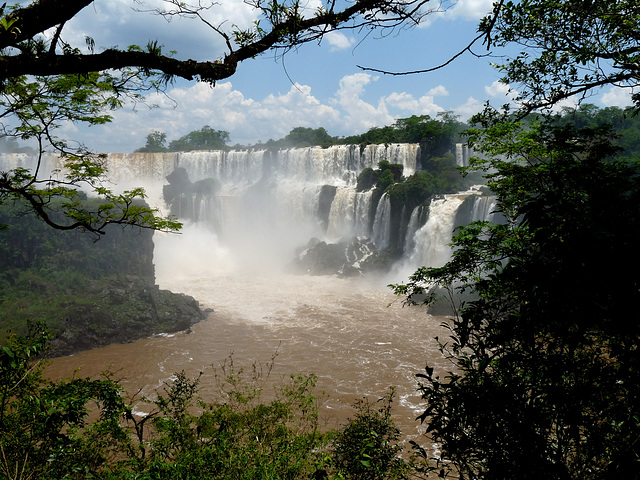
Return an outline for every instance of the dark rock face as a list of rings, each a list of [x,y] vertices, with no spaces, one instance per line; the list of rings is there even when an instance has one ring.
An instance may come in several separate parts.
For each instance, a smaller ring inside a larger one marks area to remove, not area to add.
[[[289,271],[294,273],[316,275],[337,275],[345,277],[358,276],[388,269],[392,264],[394,259],[385,251],[378,251],[368,239],[352,238],[352,239],[332,244],[316,239],[311,239],[306,248],[300,251],[298,255],[289,265]]]
[[[329,221],[329,216],[332,202],[333,202],[337,189],[337,186],[327,185],[323,185],[320,190],[318,204],[317,217],[320,221],[324,230],[326,231]]]
[[[163,186],[163,197],[165,201],[170,207],[171,214],[184,219],[188,219],[196,221],[200,220],[202,204],[213,197],[220,188],[220,184],[217,180],[210,178],[203,179],[192,183],[185,168],[180,167],[176,167],[172,173],[166,177],[169,184]]]
[[[144,229],[110,226],[99,241],[83,232],[54,230],[32,216],[15,216],[21,212],[20,206],[3,205],[0,209],[0,222],[12,227],[0,233],[0,345],[3,333],[9,330],[17,334],[25,334],[27,322],[43,321],[53,336],[52,355],[62,355],[112,343],[128,342],[159,333],[187,330],[195,323],[207,317],[193,297],[162,290],[155,284],[152,231]]]
[[[207,314],[193,297],[164,290],[144,279],[132,276],[127,276],[121,279],[112,279],[105,283],[97,283],[89,287],[90,294],[96,299],[91,304],[81,304],[70,302],[64,327],[55,337],[51,345],[53,355],[67,355],[83,350],[114,343],[126,343],[161,333],[170,333],[189,330],[192,325],[206,318]]]

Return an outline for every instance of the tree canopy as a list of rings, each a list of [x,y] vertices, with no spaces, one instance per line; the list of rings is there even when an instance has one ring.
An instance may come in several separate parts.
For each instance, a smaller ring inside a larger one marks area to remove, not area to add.
[[[170,142],[167,150],[172,151],[211,150],[226,149],[229,141],[229,134],[227,131],[211,129],[207,124],[198,131],[193,131],[177,140]]]
[[[475,167],[488,171],[490,188],[497,194],[503,223],[476,222],[460,230],[455,238],[453,259],[442,268],[417,270],[407,285],[396,285],[396,292],[412,296],[435,284],[450,290],[474,293],[473,300],[462,306],[449,326],[453,335],[440,343],[443,353],[457,368],[446,375],[428,366],[419,386],[428,405],[421,417],[434,441],[441,443],[443,452],[436,469],[453,470],[463,478],[581,478],[636,478],[639,466],[638,351],[640,336],[637,322],[624,320],[631,314],[628,307],[640,299],[636,274],[640,259],[634,240],[640,232],[640,220],[636,206],[640,198],[639,166],[616,159],[609,126],[577,128],[545,122],[505,124],[473,131],[479,148],[490,160],[475,159]]]
[[[516,101],[522,102],[525,112],[552,107],[561,101],[573,97],[579,101],[593,94],[593,90],[606,85],[629,89],[638,86],[640,75],[640,37],[637,32],[640,21],[640,5],[634,0],[593,0],[576,2],[572,0],[533,0],[514,2],[502,0],[494,4],[494,12],[482,20],[479,30],[488,47],[516,46],[517,54],[499,66],[505,83],[514,85],[518,93]],[[636,91],[633,96],[636,105],[640,105],[640,95]]]
[[[289,49],[302,43],[319,40],[328,32],[342,29],[395,28],[419,22],[430,10],[425,8],[426,0],[362,0],[346,4],[328,2],[309,12],[299,1],[269,1],[256,0],[249,3],[260,16],[251,28],[244,30],[232,25],[217,25],[207,22],[207,12],[220,6],[215,2],[198,2],[191,4],[175,0],[167,0],[154,13],[170,19],[177,16],[186,17],[203,22],[211,28],[211,34],[223,39],[226,51],[215,52],[210,60],[199,62],[188,59],[179,59],[164,53],[157,43],[142,38],[142,47],[109,48],[101,52],[94,51],[92,42],[82,45],[72,45],[64,41],[64,25],[83,9],[91,4],[93,0],[39,0],[30,2],[26,6],[5,7],[0,28],[0,78],[10,78],[23,75],[49,76],[81,73],[115,71],[123,74],[120,78],[122,87],[134,68],[144,73],[155,72],[170,77],[176,76],[190,80],[197,79],[212,82],[230,77],[236,70],[239,63],[272,49]],[[143,15],[150,12],[132,12],[132,15]],[[50,29],[54,35],[45,35]]]
[[[472,120],[468,141],[477,153],[468,170],[483,173],[497,199],[496,222],[475,222],[458,230],[453,241],[453,257],[443,268],[420,267],[406,283],[393,286],[410,304],[424,298],[429,305],[442,293],[451,301],[454,314],[447,324],[452,336],[438,340],[443,356],[452,363],[450,372],[429,366],[418,377],[426,409],[419,418],[427,424],[427,436],[442,449],[433,457],[423,445],[414,445],[431,463],[429,469],[443,478],[504,479],[587,479],[638,478],[640,466],[639,356],[640,332],[632,310],[640,295],[637,276],[640,258],[635,239],[639,233],[640,168],[636,131],[626,121],[640,106],[640,97],[634,95],[635,108],[629,110],[593,108],[565,109],[560,117],[550,112],[564,100],[582,101],[603,86],[630,88],[638,86],[638,69],[640,10],[637,2],[605,0],[578,2],[567,0],[529,0],[520,2],[499,1],[481,23],[476,41],[484,40],[488,47],[513,47],[517,53],[497,67],[504,73],[503,82],[518,92],[512,104],[497,110],[489,106]]]

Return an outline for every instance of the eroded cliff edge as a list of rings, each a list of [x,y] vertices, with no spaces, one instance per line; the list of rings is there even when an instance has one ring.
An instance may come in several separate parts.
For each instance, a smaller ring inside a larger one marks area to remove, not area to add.
[[[57,231],[30,215],[20,215],[22,208],[18,205],[3,205],[0,211],[0,224],[9,225],[9,229],[0,231],[0,335],[5,336],[7,332],[24,333],[29,322],[44,322],[54,338],[51,343],[52,355],[63,355],[113,343],[125,343],[156,334],[187,330],[208,315],[193,297],[160,289],[155,283],[152,231],[138,228],[113,226],[100,239],[82,231]]]

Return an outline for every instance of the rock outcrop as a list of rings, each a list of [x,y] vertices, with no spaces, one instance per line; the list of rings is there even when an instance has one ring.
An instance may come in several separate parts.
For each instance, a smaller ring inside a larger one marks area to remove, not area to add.
[[[162,290],[155,284],[152,231],[138,228],[113,226],[97,240],[89,234],[77,230],[65,231],[54,230],[31,215],[15,216],[25,210],[18,206],[3,205],[0,209],[0,224],[10,225],[9,230],[0,231],[0,344],[4,332],[25,333],[28,322],[44,322],[54,338],[51,345],[53,355],[69,354],[82,350],[117,342],[128,342],[159,333],[189,330],[192,325],[206,317],[196,300],[191,297]]]
[[[389,269],[395,259],[386,251],[378,251],[370,240],[354,237],[349,240],[335,243],[329,243],[315,239],[310,240],[307,246],[298,253],[297,257],[290,262],[288,270],[294,273],[316,275],[336,275],[346,277],[352,277]]]

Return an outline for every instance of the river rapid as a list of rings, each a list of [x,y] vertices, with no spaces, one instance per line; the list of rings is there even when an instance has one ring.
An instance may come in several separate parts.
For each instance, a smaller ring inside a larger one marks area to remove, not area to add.
[[[415,438],[422,428],[415,419],[424,407],[416,390],[416,373],[423,371],[426,363],[445,368],[434,337],[447,335],[441,325],[443,318],[429,316],[423,308],[403,306],[385,285],[390,281],[399,281],[407,277],[386,279],[345,279],[332,276],[309,276],[284,273],[257,250],[254,257],[244,252],[241,259],[219,246],[214,234],[188,227],[181,235],[155,234],[156,282],[163,288],[193,296],[205,307],[213,310],[205,321],[195,325],[190,332],[158,336],[120,345],[112,345],[53,360],[46,373],[51,378],[98,376],[107,369],[113,372],[130,395],[149,396],[171,379],[172,374],[183,370],[191,377],[203,372],[201,393],[205,399],[214,400],[216,392],[214,369],[231,356],[235,365],[249,367],[254,361],[265,367],[276,353],[275,364],[269,378],[269,384],[280,384],[291,374],[316,374],[318,378],[317,392],[326,392],[326,400],[321,408],[321,417],[329,429],[344,422],[353,412],[350,404],[364,396],[374,400],[385,395],[390,387],[395,387],[394,418],[406,438]],[[142,413],[149,408],[141,402],[136,408]]]

